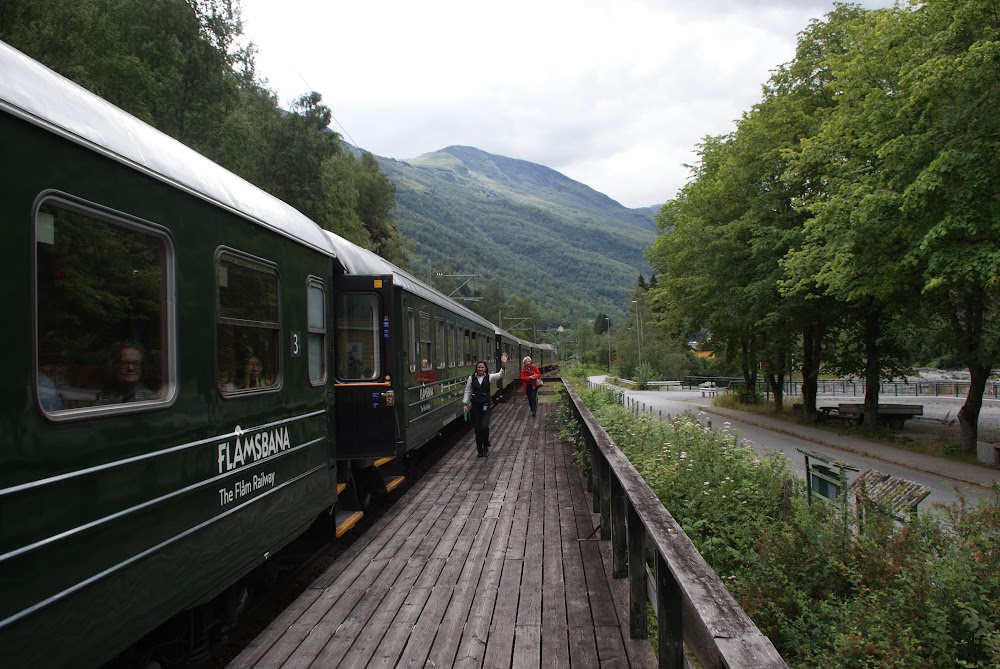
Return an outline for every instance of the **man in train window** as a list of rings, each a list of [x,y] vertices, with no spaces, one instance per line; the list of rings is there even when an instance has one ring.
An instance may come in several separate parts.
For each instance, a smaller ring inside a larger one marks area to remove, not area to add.
[[[99,393],[97,399],[97,403],[103,405],[156,399],[156,394],[145,387],[142,381],[145,352],[141,344],[135,341],[127,340],[116,344],[113,348],[111,357],[113,382],[112,387]]]

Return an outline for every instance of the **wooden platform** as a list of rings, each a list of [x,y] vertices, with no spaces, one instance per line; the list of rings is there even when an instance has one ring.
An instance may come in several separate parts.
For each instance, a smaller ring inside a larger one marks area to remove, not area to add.
[[[554,421],[559,406],[542,402],[536,418],[531,417],[522,393],[498,407],[491,421],[491,449],[489,458],[477,458],[472,431],[381,519],[231,664],[231,668],[320,667],[324,669],[374,667],[654,667],[656,663],[648,640],[629,640],[624,582],[611,580],[607,542],[598,541],[589,501],[573,459],[572,446],[556,441]]]

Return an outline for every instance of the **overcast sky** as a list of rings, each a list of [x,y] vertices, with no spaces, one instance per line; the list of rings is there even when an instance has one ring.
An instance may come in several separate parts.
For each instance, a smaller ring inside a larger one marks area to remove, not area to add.
[[[729,133],[742,113],[758,102],[771,70],[793,58],[798,33],[833,8],[833,3],[816,0],[515,0],[500,3],[465,0],[242,0],[246,36],[258,46],[257,69],[285,105],[310,89],[320,92],[336,118],[331,127],[352,143],[379,156],[405,160],[452,145],[464,145],[550,167],[633,208],[670,200],[688,179],[695,148],[705,136]],[[858,4],[871,8],[890,6],[893,0],[864,0]]]

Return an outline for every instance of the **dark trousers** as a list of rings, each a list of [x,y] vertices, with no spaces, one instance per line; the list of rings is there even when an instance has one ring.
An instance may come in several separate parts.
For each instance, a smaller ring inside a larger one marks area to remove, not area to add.
[[[477,450],[480,454],[487,452],[490,446],[489,437],[489,420],[492,410],[488,404],[479,404],[474,402],[470,406],[476,441]]]
[[[537,388],[533,387],[529,384],[526,388],[526,394],[532,416],[536,413],[537,409]]]

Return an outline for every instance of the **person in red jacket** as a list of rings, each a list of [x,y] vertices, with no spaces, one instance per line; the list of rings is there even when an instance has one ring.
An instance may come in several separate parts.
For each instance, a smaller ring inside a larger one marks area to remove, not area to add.
[[[533,364],[529,355],[523,359],[520,377],[525,390],[532,416],[535,416],[537,409],[537,382],[541,375],[539,368]]]

